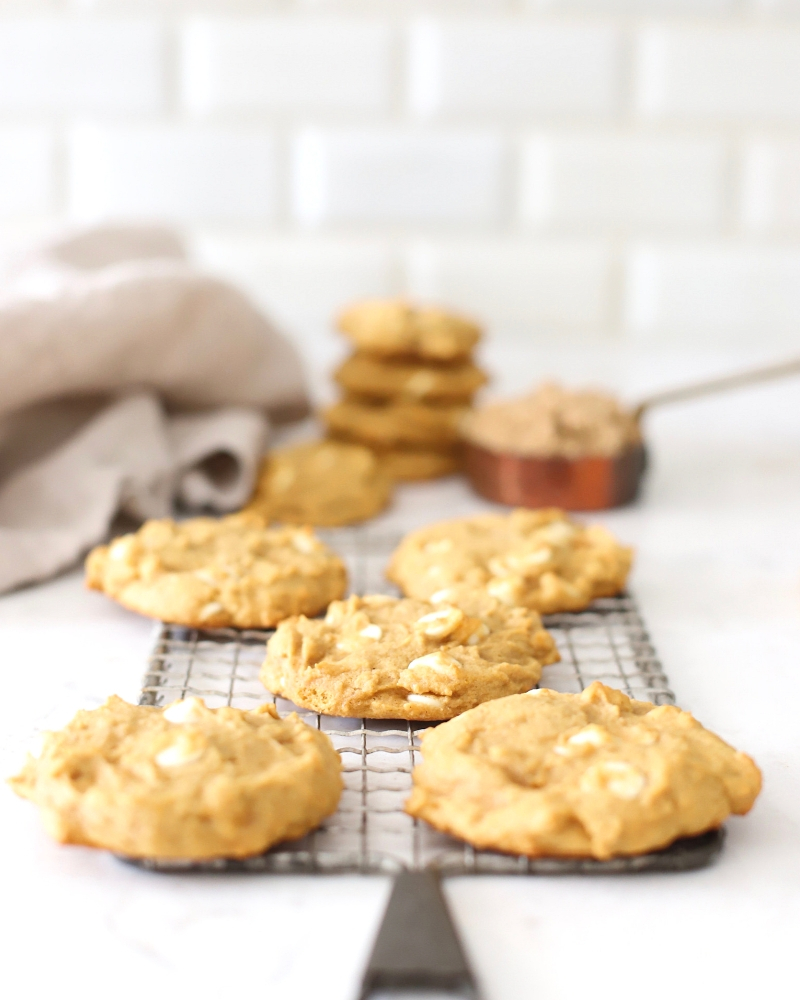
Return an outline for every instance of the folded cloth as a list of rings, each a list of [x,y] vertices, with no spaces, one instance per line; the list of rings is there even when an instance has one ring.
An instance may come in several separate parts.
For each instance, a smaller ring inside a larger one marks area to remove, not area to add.
[[[105,227],[54,241],[27,259],[0,283],[0,591],[45,578],[75,562],[89,547],[104,538],[118,512],[139,519],[169,514],[176,498],[188,506],[224,511],[239,508],[250,495],[271,420],[303,415],[308,408],[301,364],[294,349],[239,291],[187,264],[174,233],[151,227]]]

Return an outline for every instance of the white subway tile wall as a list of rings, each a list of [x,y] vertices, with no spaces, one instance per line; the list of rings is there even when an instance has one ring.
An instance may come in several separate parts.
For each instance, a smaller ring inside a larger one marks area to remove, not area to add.
[[[165,110],[166,47],[164,34],[158,23],[148,20],[41,17],[26,19],[16,17],[5,19],[0,26],[0,110],[5,113],[60,112],[93,112],[105,114],[156,113]]]
[[[781,348],[797,342],[800,325],[800,0],[24,0],[0,0],[0,245],[17,234],[99,219],[163,219],[181,226],[201,264],[238,282],[283,323],[308,341],[321,337],[342,304],[362,296],[409,294],[477,313],[497,337],[742,344]]]
[[[292,159],[294,217],[300,225],[319,227],[328,223],[340,226],[350,224],[383,225],[446,224],[493,227],[503,222],[504,141],[497,135],[478,132],[423,132],[382,128],[334,130],[312,128],[301,131],[295,142]]]
[[[80,122],[67,134],[68,186],[68,210],[75,219],[95,221],[110,218],[164,219],[185,224],[210,221],[246,225],[270,223],[275,214],[276,154],[274,140],[259,127],[198,126],[174,123],[107,125]]]
[[[457,303],[479,315],[490,316],[501,329],[520,330],[529,329],[551,334],[577,333],[583,335],[603,328],[609,305],[611,255],[604,243],[595,241],[462,239],[457,241],[421,243],[411,247],[408,257],[409,292],[424,299]]]

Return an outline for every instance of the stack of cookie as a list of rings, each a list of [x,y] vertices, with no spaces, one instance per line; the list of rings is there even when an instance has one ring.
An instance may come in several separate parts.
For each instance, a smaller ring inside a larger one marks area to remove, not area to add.
[[[431,307],[417,308],[396,300],[358,303],[339,316],[338,327],[352,342],[356,352],[337,369],[334,378],[344,390],[344,398],[322,414],[331,437],[365,444],[380,456],[385,471],[396,480],[433,479],[454,472],[459,466],[460,423],[477,390],[486,382],[486,375],[473,363],[472,352],[482,332],[472,321]]]

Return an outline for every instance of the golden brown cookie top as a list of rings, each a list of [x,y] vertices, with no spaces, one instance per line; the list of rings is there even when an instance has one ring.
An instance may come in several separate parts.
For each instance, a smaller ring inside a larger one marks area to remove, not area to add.
[[[263,514],[267,519],[283,522],[324,526],[336,526],[357,523],[373,516],[387,506],[393,483],[371,450],[359,445],[333,441],[315,441],[271,451],[262,465],[255,494],[246,509]]]
[[[335,809],[341,790],[340,761],[328,738],[300,721],[295,714],[281,721],[272,705],[263,705],[250,712],[232,708],[208,709],[198,697],[176,702],[164,709],[131,705],[113,696],[102,707],[81,712],[61,731],[46,734],[39,758],[29,757],[21,773],[10,781],[15,791],[40,806],[48,831],[59,841],[101,847],[139,857],[186,857],[239,856],[259,852],[279,838],[300,835]]]
[[[86,561],[87,586],[101,590],[132,610],[171,622],[199,627],[268,628],[283,618],[303,611],[313,615],[344,593],[347,573],[341,559],[307,528],[285,527],[267,528],[263,519],[249,512],[219,519],[196,518],[181,522],[168,519],[148,521],[138,531],[93,549]]]
[[[468,361],[445,365],[397,360],[386,360],[363,353],[357,353],[343,362],[335,372],[334,379],[349,393],[369,399],[446,402],[467,402],[487,380],[480,368]]]
[[[357,303],[344,311],[338,319],[338,328],[363,352],[383,357],[409,356],[438,361],[450,361],[467,357],[480,338],[481,330],[473,321],[436,307],[416,306],[401,300],[376,300]]]
[[[545,614],[585,608],[594,598],[614,595],[624,588],[632,560],[632,549],[622,546],[603,526],[585,527],[569,519],[564,512],[556,509],[531,510],[519,509],[507,515],[491,514],[434,524],[407,535],[393,555],[386,575],[409,596],[436,601],[464,600],[463,593],[473,590],[488,594],[509,606],[522,605]]]
[[[426,602],[375,595],[331,603],[324,621],[297,617],[282,623],[269,642],[261,678],[269,690],[323,714],[376,718],[421,719],[446,719],[486,699],[533,687],[540,675],[542,665],[558,658],[552,638],[542,627],[539,616],[523,608],[494,607],[483,616],[472,616],[453,606],[434,606]]]
[[[414,789],[406,810],[479,846],[532,855],[570,855],[602,858],[657,849],[679,837],[697,834],[720,825],[732,813],[747,813],[761,788],[760,772],[753,761],[702,727],[690,714],[670,705],[657,707],[595,682],[581,694],[563,694],[545,689],[486,703],[423,735],[423,764],[414,771]]]

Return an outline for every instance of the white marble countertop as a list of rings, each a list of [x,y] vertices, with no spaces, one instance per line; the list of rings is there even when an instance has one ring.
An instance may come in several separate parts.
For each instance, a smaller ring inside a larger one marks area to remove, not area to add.
[[[643,498],[633,507],[599,517],[638,551],[632,585],[680,705],[759,762],[766,778],[763,793],[749,817],[731,819],[724,854],[712,868],[687,874],[616,877],[477,877],[447,881],[446,895],[488,1000],[789,995],[797,974],[794,949],[800,930],[800,681],[800,379],[652,414],[648,429],[653,461]],[[15,998],[62,994],[168,997],[234,995],[352,1000],[389,889],[385,878],[341,876],[176,877],[152,875],[123,865],[100,852],[56,846],[42,832],[34,808],[0,789],[4,977]],[[61,726],[77,708],[99,705],[112,691],[135,700],[153,632],[152,624],[83,589],[78,571],[0,598],[0,770],[12,774],[36,730]],[[634,396],[687,375],[726,371],[733,358],[590,351],[547,353],[530,349],[488,352],[502,390],[515,390],[553,371],[567,379],[609,384]],[[385,523],[408,526],[480,507],[460,480],[404,489]]]

